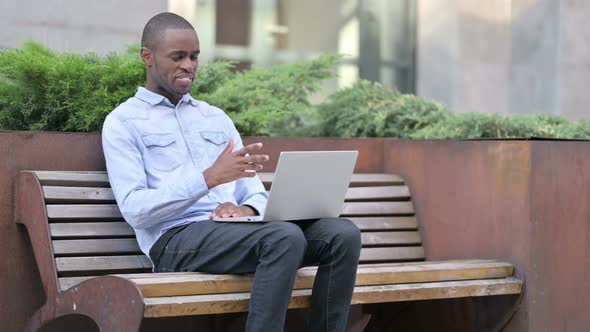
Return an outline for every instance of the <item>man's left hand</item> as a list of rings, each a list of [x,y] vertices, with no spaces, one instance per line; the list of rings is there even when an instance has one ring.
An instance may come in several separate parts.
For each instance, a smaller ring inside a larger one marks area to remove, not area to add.
[[[219,217],[224,218],[237,217],[254,216],[257,214],[251,207],[243,205],[237,206],[235,204],[228,202],[218,205],[217,207],[211,214],[209,217],[211,219]]]

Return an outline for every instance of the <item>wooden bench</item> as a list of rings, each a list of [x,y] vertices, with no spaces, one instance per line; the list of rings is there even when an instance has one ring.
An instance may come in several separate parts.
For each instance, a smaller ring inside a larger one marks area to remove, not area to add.
[[[93,319],[102,331],[138,331],[144,317],[164,317],[214,314],[247,311],[252,275],[213,275],[201,273],[151,273],[151,262],[139,250],[133,231],[122,218],[109,185],[107,174],[103,172],[72,172],[24,171],[19,174],[17,185],[16,222],[25,225],[28,230],[46,294],[46,302],[29,321],[28,330],[35,330],[57,317],[72,314],[83,314]],[[399,176],[385,174],[354,174],[351,182],[342,216],[349,218],[361,229],[363,245],[352,304],[361,304],[514,294],[522,292],[523,282],[513,276],[513,266],[509,263],[486,260],[471,260],[427,262],[409,189]],[[316,269],[308,266],[298,272],[290,308],[304,308],[309,306],[309,296]],[[273,174],[261,173],[260,177],[268,188],[272,181]]]

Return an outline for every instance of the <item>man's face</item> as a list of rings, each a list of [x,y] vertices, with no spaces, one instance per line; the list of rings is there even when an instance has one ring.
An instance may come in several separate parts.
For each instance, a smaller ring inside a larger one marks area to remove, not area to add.
[[[146,48],[142,49],[142,58],[147,67],[147,77],[146,88],[166,97],[174,104],[185,94],[190,91],[198,66],[198,57],[200,50],[198,37],[195,31],[188,29],[168,29],[162,33],[155,50],[151,50]]]

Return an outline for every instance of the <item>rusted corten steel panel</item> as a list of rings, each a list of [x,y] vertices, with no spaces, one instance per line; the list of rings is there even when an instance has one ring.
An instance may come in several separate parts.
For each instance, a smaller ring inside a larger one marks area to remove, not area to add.
[[[427,257],[434,260],[476,257],[495,259],[505,259],[519,265],[528,261],[528,249],[517,242],[530,234],[529,211],[529,175],[531,170],[529,141],[392,141],[386,143],[386,172],[398,173],[406,178],[412,191],[427,248]]]
[[[257,142],[263,142],[263,147],[261,153],[268,154],[270,158],[269,162],[265,163],[265,172],[274,172],[281,151],[311,151],[334,150],[358,150],[359,152],[355,169],[355,173],[378,173],[383,172],[383,139],[351,139],[329,138],[281,138],[259,137],[247,137],[243,139],[245,145]]]
[[[526,292],[520,309],[504,331],[589,331],[590,287],[590,142],[521,141],[385,141],[385,172],[397,173],[405,177],[411,188],[428,259],[439,259],[478,257],[497,258],[514,263],[520,276],[526,279]],[[453,310],[441,305],[435,308],[426,306],[420,308],[433,312],[437,310],[453,315]],[[460,308],[467,315],[473,315],[467,305]]]
[[[534,167],[531,179],[531,194],[533,198],[531,208],[531,259],[527,276],[529,302],[534,304],[529,307],[530,323],[530,331],[590,331],[590,142],[536,142],[532,143],[532,163]]]
[[[529,176],[531,169],[529,141],[402,141],[392,140],[385,142],[385,172],[393,172],[405,177],[411,189],[428,260],[483,258],[505,260],[514,263],[518,270],[528,266],[530,251],[530,208]],[[483,301],[473,301],[472,306],[455,307],[454,311],[463,309],[466,316],[472,316],[477,309],[487,307],[488,312],[495,307],[487,299]],[[518,330],[526,330],[526,313],[519,312],[513,320],[520,322]],[[441,305],[439,309],[448,312],[449,317],[457,316],[451,307]],[[497,298],[490,301],[501,301]]]

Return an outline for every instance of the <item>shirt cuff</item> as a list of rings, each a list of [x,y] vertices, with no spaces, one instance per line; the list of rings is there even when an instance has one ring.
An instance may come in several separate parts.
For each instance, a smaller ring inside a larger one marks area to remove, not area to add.
[[[192,189],[189,193],[189,197],[192,199],[200,199],[205,195],[209,193],[209,190],[203,174],[200,172],[191,172],[189,178],[192,178],[188,181],[187,181]]]
[[[267,202],[267,198],[264,196],[259,194],[249,198],[249,199],[245,201],[240,205],[246,205],[251,207],[257,212],[259,216],[264,214]]]

